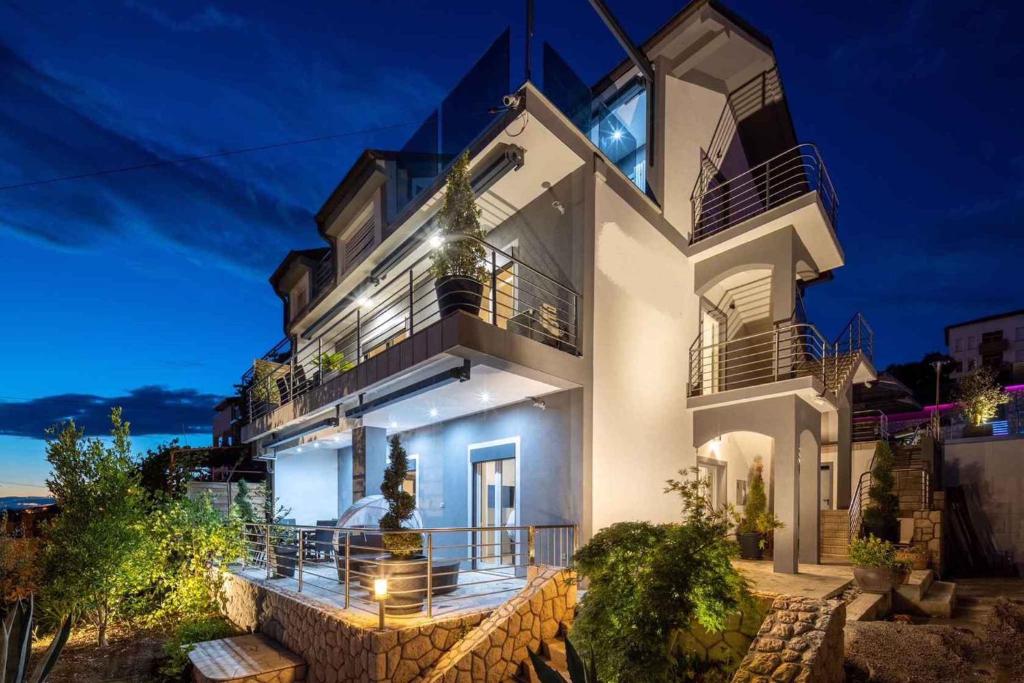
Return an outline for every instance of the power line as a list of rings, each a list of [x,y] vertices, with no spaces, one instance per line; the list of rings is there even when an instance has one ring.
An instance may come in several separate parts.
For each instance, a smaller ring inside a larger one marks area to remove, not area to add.
[[[173,159],[160,160],[139,164],[84,173],[61,176],[45,179],[41,179],[0,186],[0,191],[10,190],[51,184],[59,182],[104,176],[170,165],[188,163],[254,152],[325,141],[346,137],[375,133],[416,124],[418,122],[409,121],[334,134],[247,147]]]

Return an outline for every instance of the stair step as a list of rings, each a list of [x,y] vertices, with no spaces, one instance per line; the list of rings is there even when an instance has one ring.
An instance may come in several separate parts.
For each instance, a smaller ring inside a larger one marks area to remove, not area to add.
[[[251,634],[236,637],[199,643],[188,655],[194,667],[192,680],[198,683],[221,683],[263,680],[271,680],[281,683],[295,683],[306,680],[306,665],[303,659],[267,637],[257,634]]]
[[[920,602],[926,595],[934,580],[934,572],[931,570],[912,570],[906,583],[897,587],[897,592],[903,597],[915,603]]]
[[[954,610],[956,602],[956,584],[952,582],[935,581],[919,604],[922,611],[931,616],[949,618]]]
[[[849,602],[846,607],[846,617],[848,622],[857,621],[872,621],[883,617],[888,610],[889,606],[888,604],[889,596],[885,594],[866,593],[862,593]]]

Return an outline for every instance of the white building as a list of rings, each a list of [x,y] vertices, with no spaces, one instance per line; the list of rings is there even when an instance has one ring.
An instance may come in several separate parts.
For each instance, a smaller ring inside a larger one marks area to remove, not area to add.
[[[749,466],[760,455],[767,465],[771,505],[785,527],[774,533],[775,570],[792,573],[800,562],[819,563],[819,511],[823,507],[847,508],[859,474],[851,463],[851,386],[874,378],[871,330],[859,315],[837,335],[826,335],[804,317],[801,299],[804,286],[845,263],[837,233],[838,199],[819,149],[796,136],[771,42],[717,2],[693,2],[640,47],[644,58],[624,62],[592,88],[576,79],[557,55],[546,50],[540,77],[517,85],[486,76],[509,57],[509,35],[503,34],[400,151],[365,151],[315,216],[325,248],[289,253],[271,280],[285,307],[285,339],[247,372],[248,404],[242,438],[274,463],[276,493],[300,525],[336,518],[354,499],[377,492],[386,463],[386,436],[398,432],[417,467],[409,482],[425,525],[435,527],[563,523],[578,524],[581,540],[617,520],[678,520],[678,500],[662,493],[666,479],[697,465],[713,481],[709,495],[722,504],[742,498]],[[448,164],[468,150],[486,238],[480,313],[441,314],[428,265]],[[511,93],[511,107],[496,114],[482,113]]]
[[[970,372],[983,365],[991,368],[998,372],[1004,369],[1013,369],[1013,376],[1024,375],[1024,309],[1005,313],[987,316],[947,326],[945,330],[945,340],[948,354],[955,359],[957,365],[953,372],[954,376]]]

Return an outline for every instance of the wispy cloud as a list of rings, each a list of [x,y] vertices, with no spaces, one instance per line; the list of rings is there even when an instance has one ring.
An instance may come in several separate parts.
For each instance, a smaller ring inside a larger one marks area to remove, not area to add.
[[[238,15],[224,11],[213,5],[207,5],[202,9],[182,19],[176,19],[161,9],[137,0],[128,0],[125,5],[142,13],[163,27],[175,32],[198,32],[212,30],[240,30],[246,27],[247,23],[245,19]]]
[[[198,162],[157,168],[106,178],[88,178],[47,186],[44,191],[31,188],[0,192],[0,227],[51,245],[67,248],[85,248],[116,236],[150,234],[177,248],[263,277],[294,237],[312,226],[311,211],[234,175],[214,163]],[[27,62],[0,44],[0,120],[0,157],[19,159],[19,167],[0,167],[0,185],[72,173],[88,173],[105,161],[116,160],[121,164],[142,164],[182,155],[162,141],[136,139],[79,105],[80,92]]]
[[[142,386],[120,396],[106,397],[88,394],[62,394],[15,402],[0,402],[0,435],[34,438],[43,438],[48,428],[72,420],[90,436],[109,434],[111,409],[121,406],[124,418],[131,423],[131,431],[134,436],[209,433],[213,415],[213,408],[223,397],[199,392],[194,389],[169,389],[158,386]]]

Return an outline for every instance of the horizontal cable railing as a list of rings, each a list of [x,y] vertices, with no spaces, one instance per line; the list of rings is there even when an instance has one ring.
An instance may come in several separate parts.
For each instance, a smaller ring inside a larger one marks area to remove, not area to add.
[[[816,147],[809,144],[800,144],[736,176],[722,182],[712,181],[703,192],[692,199],[693,233],[690,240],[694,243],[718,233],[810,192],[817,192],[833,227],[837,225],[838,198],[826,168]]]
[[[347,610],[377,614],[382,601],[387,616],[440,616],[471,608],[492,606],[508,599],[524,588],[528,567],[535,565],[571,568],[578,538],[575,524],[439,528],[381,532],[377,529],[290,525],[247,524],[244,528],[246,553],[238,573],[306,594]],[[399,535],[419,537],[420,551],[413,556],[397,557],[386,551],[387,538]],[[376,581],[386,579],[383,587]]]
[[[861,410],[853,412],[852,421],[852,441],[857,442],[869,442],[889,439],[888,420],[886,414],[879,410]]]
[[[780,323],[768,331],[707,345],[695,344],[690,349],[690,380],[689,395],[698,396],[804,376],[817,376],[824,382],[829,355],[829,344],[815,326],[805,323]]]
[[[451,240],[473,240],[482,256],[473,266],[484,274],[483,282],[470,278],[441,283],[433,276],[430,254],[425,254],[408,267],[389,276],[313,339],[304,343],[284,361],[276,362],[265,357],[256,361],[243,379],[247,394],[250,421],[262,416],[383,352],[451,313],[461,310],[476,316],[488,323],[572,354],[579,353],[579,296],[575,291],[489,244],[469,237],[455,237]]]

